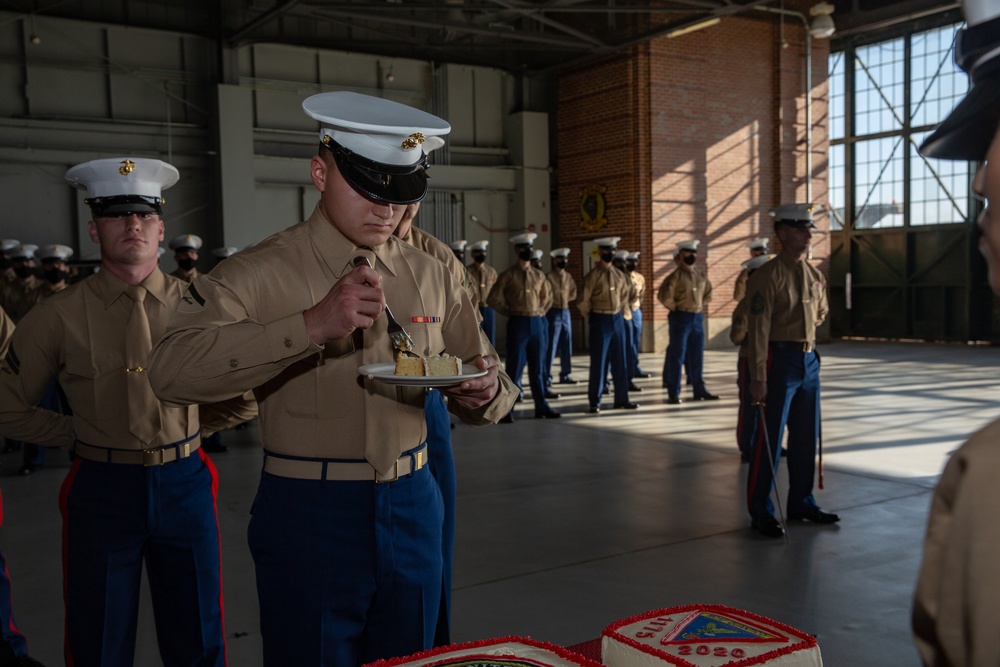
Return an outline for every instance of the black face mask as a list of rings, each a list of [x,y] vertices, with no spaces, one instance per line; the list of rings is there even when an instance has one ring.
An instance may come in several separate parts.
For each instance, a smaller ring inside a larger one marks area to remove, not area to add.
[[[51,284],[57,284],[67,279],[69,275],[69,272],[58,268],[43,269],[43,275],[46,281]]]
[[[555,262],[556,267],[561,269],[565,269],[567,265],[567,261],[563,260],[560,260]]]
[[[636,267],[634,264],[626,264],[626,271],[630,273],[635,271]]]
[[[12,261],[10,257],[5,256],[0,258],[0,269],[5,271],[12,267]]]
[[[15,274],[22,279],[26,279],[30,276],[33,275],[34,271],[32,267],[23,265],[14,269]]]
[[[600,254],[601,260],[606,263],[610,263],[614,257],[614,252],[603,252],[603,250]]]
[[[519,251],[518,258],[522,261],[530,261],[533,256],[533,250],[529,249]]]
[[[477,254],[473,256],[474,263],[475,262],[481,264],[485,262],[486,257],[485,254]]]
[[[696,257],[693,255],[688,255],[683,258],[684,263],[688,265],[693,265],[696,261]]]
[[[195,267],[195,259],[189,258],[183,258],[177,261],[178,267],[185,271],[189,271]]]

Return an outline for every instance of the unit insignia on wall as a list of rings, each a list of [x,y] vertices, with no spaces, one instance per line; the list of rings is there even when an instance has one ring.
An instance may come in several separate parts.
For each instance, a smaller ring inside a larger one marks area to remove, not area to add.
[[[581,189],[580,211],[581,215],[581,227],[589,231],[595,231],[605,226],[609,222],[605,217],[606,204],[604,195],[607,190],[606,186],[595,184]]]

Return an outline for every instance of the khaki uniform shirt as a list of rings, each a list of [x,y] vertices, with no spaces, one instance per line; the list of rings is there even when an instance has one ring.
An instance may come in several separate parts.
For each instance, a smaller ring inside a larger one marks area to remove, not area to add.
[[[809,342],[815,341],[816,330],[824,320],[828,312],[825,276],[805,260],[797,261],[781,253],[777,258],[768,262],[755,271],[748,282],[748,293],[745,298],[749,305],[748,346],[751,380],[765,382],[769,343],[777,341]]]
[[[745,357],[748,355],[747,338],[747,333],[749,324],[748,317],[748,307],[746,299],[742,299],[737,305],[733,312],[731,321],[730,338],[733,344],[739,346],[738,357]]]
[[[601,314],[630,313],[629,306],[631,302],[634,285],[623,272],[614,267],[603,263],[597,264],[584,278],[584,285],[582,295],[576,304],[583,317],[588,317],[591,312]]]
[[[199,432],[198,407],[169,407],[161,403],[150,407],[160,411],[161,431],[153,443],[142,443],[129,430],[124,333],[133,303],[125,292],[127,285],[105,269],[93,276],[40,302],[18,325],[8,356],[13,362],[0,378],[0,431],[9,437],[50,446],[70,447],[77,439],[94,446],[138,450],[156,447],[180,441]],[[181,299],[185,284],[155,269],[141,284],[149,291],[144,303],[154,341],[163,332],[172,313]],[[37,408],[52,377],[57,378],[68,399],[73,414],[68,416]]]
[[[479,306],[487,306],[489,295],[498,278],[498,273],[495,268],[485,263],[481,264],[473,262],[467,266],[474,288],[477,292]]]
[[[500,274],[488,296],[487,304],[501,314],[507,316],[544,316],[553,303],[553,295],[551,286],[542,272],[529,265],[526,269],[516,264]]]
[[[40,301],[42,282],[32,274],[26,280],[16,279],[2,285],[2,297],[0,304],[16,324]]]
[[[449,353],[471,363],[477,356],[497,355],[481,331],[471,301],[444,264],[394,237],[373,250],[358,248],[316,209],[308,220],[283,231],[219,264],[212,273],[195,279],[165,334],[153,350],[150,377],[157,396],[174,404],[206,402],[252,389],[259,403],[261,442],[267,450],[282,455],[369,461],[380,473],[388,473],[400,455],[425,441],[424,389],[387,384],[357,372],[360,365],[393,363],[394,353],[384,316],[378,317],[372,327],[322,346],[310,341],[302,312],[320,301],[343,275],[353,270],[353,257],[366,255],[381,275],[385,299],[396,318],[415,341],[415,351],[425,354]],[[499,392],[489,404],[472,411],[450,400],[450,410],[471,425],[495,422],[508,413],[515,399],[512,382],[501,371]]]
[[[551,308],[558,309],[567,309],[576,298],[577,294],[577,286],[571,275],[566,270],[554,269],[545,276],[548,282],[553,295],[553,302]]]
[[[197,268],[193,268],[189,271],[186,271],[178,266],[177,268],[168,275],[170,275],[188,283],[192,282],[199,274]]]
[[[0,364],[4,363],[12,336],[15,329],[15,326],[13,322],[2,308],[0,308]]]
[[[411,225],[409,232],[402,240],[445,263],[455,278],[466,290],[474,306],[478,307],[479,303],[478,290],[474,284],[469,273],[466,268],[456,256],[449,246],[432,235]]]
[[[746,294],[747,285],[749,274],[748,269],[743,269],[737,277],[734,288],[734,300],[738,302],[744,298]]]
[[[704,275],[696,268],[684,269],[678,267],[665,278],[658,291],[657,296],[658,301],[669,310],[696,313],[702,312],[704,306],[710,302],[712,297],[712,285]]]
[[[974,435],[954,453],[947,464],[934,493],[913,609],[912,622],[917,647],[925,665],[932,667],[993,667],[1000,664],[1000,569],[1000,487],[997,483],[997,472],[1000,468],[1000,421],[995,421]]]
[[[646,289],[646,280],[643,274],[637,271],[633,271],[627,274],[634,286],[634,294],[630,304],[630,309],[633,311],[641,309],[641,301]]]

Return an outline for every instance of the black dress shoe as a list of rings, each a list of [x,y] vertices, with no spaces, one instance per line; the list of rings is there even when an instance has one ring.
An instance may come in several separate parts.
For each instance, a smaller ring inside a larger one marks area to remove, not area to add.
[[[19,475],[23,476],[27,476],[32,474],[37,471],[41,467],[36,464],[24,464],[18,471]]]
[[[561,398],[561,394],[550,391],[546,391],[545,396],[546,400],[553,400]]]
[[[634,377],[644,379],[653,377],[651,373],[642,371],[638,371]]]
[[[571,377],[567,377],[560,380],[558,384],[563,384],[574,385],[579,383],[579,382]]]
[[[609,395],[609,388],[606,386],[605,386],[602,391],[602,395],[605,396]]]
[[[841,519],[837,514],[826,512],[817,507],[813,507],[802,513],[795,513],[789,512],[788,517],[789,520],[799,520],[810,521],[819,524],[832,524],[837,522]]]
[[[499,420],[499,423],[506,424],[510,424],[514,423],[513,413],[511,412],[506,415]]]
[[[750,460],[750,453],[746,451],[742,451],[740,455],[741,457],[741,463],[748,463]]]
[[[639,404],[630,401],[628,402],[620,403],[616,403],[613,405],[613,409],[617,409],[634,410],[639,408]]]
[[[714,395],[706,392],[707,393],[698,394],[694,395],[694,401],[700,401],[719,400],[720,397],[718,395]]]
[[[684,401],[678,396],[669,396],[666,402],[673,405],[680,404]]]
[[[785,531],[775,517],[769,515],[762,517],[754,517],[751,524],[752,528],[757,531],[765,537],[772,538],[779,538],[783,536]]]
[[[591,405],[588,410],[589,415],[590,414],[596,414],[600,413],[601,409],[600,406],[592,405]]]
[[[642,388],[638,387],[638,386],[631,382],[629,384],[628,390],[631,392],[642,392]]]
[[[556,411],[549,408],[543,408],[545,409],[535,410],[535,419],[556,419],[561,417],[561,414]]]

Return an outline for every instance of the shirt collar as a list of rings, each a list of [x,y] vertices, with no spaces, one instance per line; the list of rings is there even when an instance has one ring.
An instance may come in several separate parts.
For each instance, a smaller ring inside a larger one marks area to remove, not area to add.
[[[370,260],[374,257],[392,276],[397,275],[396,262],[398,261],[400,240],[391,236],[387,242],[373,248],[364,248],[356,246],[330,221],[323,215],[318,203],[307,223],[319,255],[326,264],[333,276],[338,279],[353,269],[352,260],[360,254],[367,256]]]
[[[98,293],[102,298],[105,309],[110,308],[124,293],[129,286],[110,271],[106,269],[100,271],[93,278],[97,283]],[[166,304],[166,279],[160,268],[155,268],[140,284],[146,289],[148,294],[153,297],[162,304]]]

